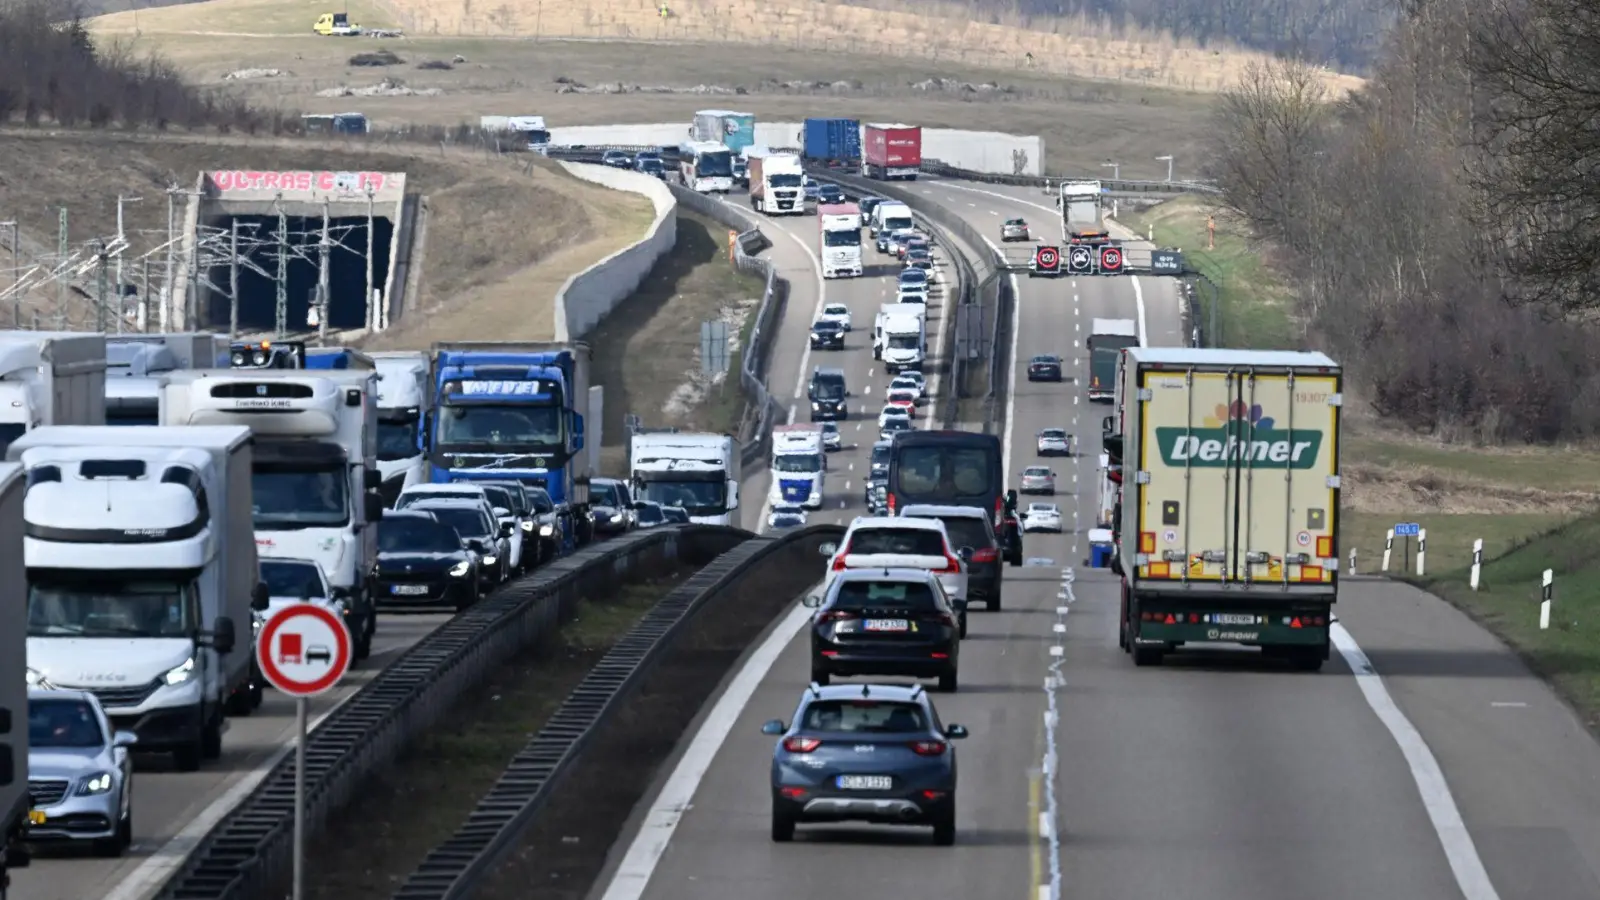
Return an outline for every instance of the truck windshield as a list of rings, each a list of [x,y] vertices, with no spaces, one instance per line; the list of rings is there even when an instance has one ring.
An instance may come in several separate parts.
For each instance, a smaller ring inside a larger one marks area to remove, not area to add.
[[[717,481],[666,481],[648,480],[643,483],[641,499],[667,506],[681,506],[692,515],[711,515],[726,512],[726,477],[724,473]]]
[[[825,246],[836,247],[861,246],[861,237],[858,229],[848,229],[846,230],[829,230],[823,232],[823,242]]]
[[[703,152],[696,157],[695,166],[695,174],[699,177],[731,177],[733,173],[732,158],[730,150]]]
[[[815,380],[811,386],[811,399],[818,400],[827,400],[831,401],[843,399],[845,395],[845,387],[842,381],[826,380]]]
[[[385,462],[403,460],[419,456],[422,452],[418,445],[418,416],[405,418],[379,419],[377,434],[377,446],[378,460]]]
[[[785,188],[797,188],[802,186],[802,176],[797,174],[774,174],[767,177],[767,181],[774,187]]]
[[[451,449],[535,452],[555,452],[561,450],[564,438],[562,425],[563,411],[559,405],[510,404],[504,405],[474,404],[470,405],[447,405],[439,416],[437,449],[448,453]]]
[[[920,338],[915,335],[898,335],[889,337],[888,344],[889,347],[895,349],[918,349],[920,346]]]
[[[774,471],[793,473],[816,473],[822,471],[822,458],[820,454],[811,453],[801,454],[786,454],[774,456],[773,467]]]
[[[347,476],[344,468],[317,468],[257,463],[252,472],[253,520],[256,530],[289,530],[343,526],[350,521]]]
[[[198,627],[198,602],[191,582],[172,578],[155,578],[105,571],[77,570],[69,577],[57,577],[44,570],[29,571],[28,636],[36,637],[178,638],[191,636]]]

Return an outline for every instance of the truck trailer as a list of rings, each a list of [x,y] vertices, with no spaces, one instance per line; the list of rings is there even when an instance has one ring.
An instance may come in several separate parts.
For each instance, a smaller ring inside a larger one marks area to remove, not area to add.
[[[231,343],[226,336],[212,333],[153,333],[119,335],[106,341],[106,395],[105,424],[131,426],[159,424],[159,396],[161,376],[174,371],[227,367]]]
[[[1304,670],[1318,670],[1330,654],[1331,609],[1338,591],[1339,428],[1342,391],[1341,366],[1322,353],[1218,349],[1130,348],[1123,352],[1117,379],[1118,411],[1103,423],[1105,449],[1113,465],[1127,463],[1114,516],[1115,548],[1111,569],[1121,580],[1120,646],[1141,666],[1158,665],[1165,655],[1189,644],[1243,644]]]
[[[42,425],[100,425],[105,423],[107,350],[105,334],[31,331],[0,331],[0,450],[26,432]]]
[[[26,678],[27,588],[23,567],[13,564],[0,568],[0,716],[13,724],[0,732],[0,895],[8,879],[8,869],[28,866],[29,854],[23,840],[30,810],[28,779],[28,686]],[[24,502],[25,482],[21,465],[0,462],[0,558],[15,560],[23,558]]]
[[[1123,349],[1140,345],[1137,322],[1130,319],[1110,319],[1094,318],[1091,324],[1091,332],[1085,344],[1090,353],[1090,377],[1087,392],[1090,402],[1110,402],[1114,395],[1114,386],[1120,353]]]
[[[922,163],[922,132],[920,126],[900,124],[866,124],[863,129],[863,158],[861,174],[866,177],[879,180],[916,180]]]
[[[380,492],[387,506],[393,506],[401,492],[408,486],[429,482],[426,424],[432,413],[434,396],[429,379],[430,359],[426,351],[388,351],[369,354],[376,364],[378,376],[378,468],[382,482]]]
[[[808,162],[853,169],[861,164],[862,156],[861,124],[859,120],[846,118],[808,118],[803,121],[801,136],[802,156]]]
[[[800,158],[790,153],[777,153],[765,148],[760,148],[747,154],[750,203],[753,209],[766,215],[789,214],[804,214],[806,210],[803,186],[804,172]]]

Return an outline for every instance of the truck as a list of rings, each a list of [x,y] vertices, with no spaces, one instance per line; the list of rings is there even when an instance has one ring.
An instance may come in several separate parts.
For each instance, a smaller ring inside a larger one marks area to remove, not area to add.
[[[703,110],[695,113],[689,132],[691,141],[717,143],[723,145],[736,154],[755,143],[755,117],[753,113],[722,110]]]
[[[115,728],[135,733],[140,750],[171,753],[178,771],[193,771],[221,756],[226,714],[247,715],[261,700],[252,690],[251,616],[267,603],[266,587],[260,584],[251,510],[263,497],[252,487],[253,441],[250,429],[239,424],[195,427],[44,426],[10,445],[6,458],[26,468],[24,562],[27,580],[27,683],[33,686],[86,690],[96,695]]]
[[[922,163],[921,149],[922,135],[920,126],[900,124],[866,124],[863,129],[863,151],[861,175],[878,180],[916,180]]]
[[[877,204],[873,211],[868,227],[871,234],[878,239],[878,248],[880,252],[888,252],[884,239],[886,235],[901,230],[908,230],[914,227],[915,221],[913,213],[909,206],[902,202],[885,200]]]
[[[255,542],[259,556],[310,559],[320,564],[336,599],[344,600],[354,659],[365,659],[370,653],[376,623],[374,574],[377,562],[377,526],[385,508],[378,492],[376,371],[368,369],[327,370],[231,368],[226,370],[173,372],[162,383],[161,424],[172,426],[247,426],[256,437],[251,463]]]
[[[1112,400],[1119,356],[1123,349],[1140,345],[1137,323],[1129,319],[1112,319],[1094,318],[1091,324],[1091,332],[1086,342],[1090,355],[1090,378],[1088,386],[1088,399],[1092,402],[1108,402]]]
[[[803,123],[800,137],[803,157],[806,161],[836,167],[857,168],[862,162],[861,124],[859,120],[846,118],[806,118]]]
[[[516,138],[525,145],[527,150],[547,156],[552,137],[543,116],[525,116],[480,116],[480,130],[491,133],[504,134]]]
[[[348,37],[361,35],[363,31],[361,26],[351,22],[346,12],[324,12],[319,15],[313,26],[313,33],[323,36]]]
[[[222,367],[227,365],[230,343],[226,336],[210,333],[154,333],[118,335],[106,341],[105,424],[121,426],[159,425],[159,398],[161,376],[173,371]]]
[[[694,524],[737,525],[735,512],[739,507],[741,455],[738,442],[727,434],[666,432],[642,432],[631,435],[629,447],[630,475],[634,499],[685,508]]]
[[[767,215],[805,213],[805,199],[803,189],[804,172],[800,158],[790,153],[776,153],[764,147],[747,154],[750,202],[753,209]]]
[[[1063,233],[1068,243],[1086,243],[1097,244],[1110,242],[1109,233],[1104,221],[1103,204],[1104,186],[1099,180],[1085,179],[1064,179],[1059,183],[1057,204],[1061,212]]]
[[[0,717],[13,724],[0,731],[0,894],[4,893],[9,869],[27,867],[30,855],[23,841],[30,809],[27,769],[29,756],[28,719],[28,685],[26,680],[27,586],[23,567],[8,564],[0,573]],[[22,558],[24,522],[23,501],[25,483],[21,465],[0,462],[0,558],[15,560]]]
[[[106,338],[104,334],[33,331],[0,331],[0,450],[26,432],[43,425],[100,425],[105,423]]]
[[[894,303],[882,305],[875,321],[873,339],[873,359],[882,360],[889,374],[897,374],[904,370],[922,370],[926,357],[926,306],[918,303]]]
[[[861,242],[861,213],[857,203],[819,204],[818,209],[820,252],[824,278],[847,277],[860,277],[863,273],[863,266]]]
[[[593,538],[589,491],[601,438],[599,398],[590,396],[591,348],[584,342],[436,342],[431,349],[430,378],[434,395],[434,423],[428,440],[430,481],[440,483],[478,479],[514,479],[545,490],[560,511],[568,550],[589,542]]]
[[[1339,423],[1342,400],[1342,369],[1321,352],[1133,347],[1123,353],[1116,382],[1119,410],[1102,423],[1104,449],[1116,465],[1134,461],[1136,471],[1124,471],[1114,521],[1115,540],[1111,568],[1121,585],[1120,644],[1139,666],[1159,665],[1165,655],[1189,644],[1244,644],[1302,670],[1315,671],[1329,658],[1332,611],[1338,588]]]
[[[769,491],[769,503],[773,506],[787,506],[798,505],[810,509],[820,509],[824,495],[827,458],[822,428],[820,424],[785,424],[773,428],[772,482]]]
[[[393,507],[400,493],[408,486],[428,482],[430,478],[427,450],[427,424],[432,418],[434,395],[429,377],[430,359],[426,351],[387,351],[368,354],[376,365],[378,376],[378,413],[377,464],[382,483],[379,490],[387,506]]]

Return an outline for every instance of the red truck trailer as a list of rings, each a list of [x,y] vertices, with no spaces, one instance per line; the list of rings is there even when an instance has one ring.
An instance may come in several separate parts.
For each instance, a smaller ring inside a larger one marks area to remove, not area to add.
[[[922,135],[920,126],[897,124],[866,124],[864,130],[862,175],[879,180],[916,180],[922,161],[921,151]]]

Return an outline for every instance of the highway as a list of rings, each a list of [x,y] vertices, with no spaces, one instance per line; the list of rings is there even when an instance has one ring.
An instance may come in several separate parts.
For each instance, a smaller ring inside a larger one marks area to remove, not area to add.
[[[1012,365],[1015,380],[1005,415],[1009,478],[1034,460],[1034,433],[1048,425],[1071,428],[1088,456],[1055,462],[1069,534],[1028,536],[1029,567],[1007,569],[1004,611],[973,614],[959,694],[934,696],[945,722],[967,724],[973,736],[962,744],[957,846],[935,850],[927,831],[852,826],[802,828],[795,844],[773,844],[768,837],[770,738],[758,733],[761,721],[789,716],[808,676],[802,607],[774,626],[681,747],[681,758],[620,845],[601,900],[729,900],[814,893],[863,898],[895,894],[1048,898],[1052,871],[1059,872],[1059,897],[1181,897],[1187,900],[1283,900],[1600,898],[1600,749],[1581,722],[1499,642],[1441,601],[1407,587],[1368,577],[1344,581],[1335,656],[1319,675],[1290,673],[1242,649],[1183,654],[1159,668],[1136,669],[1115,643],[1118,591],[1110,573],[1083,567],[1084,531],[1093,523],[1100,407],[1079,398],[1073,385],[1028,384],[1024,366],[1035,353],[1061,353],[1071,374],[1087,375],[1083,338],[1093,317],[1135,318],[1155,346],[1179,341],[1178,294],[1164,279],[1133,277],[1031,280],[1023,276]],[[1022,215],[1050,239],[1059,232],[1052,207],[1032,190],[925,180],[913,188],[997,237],[1002,219]],[[1049,648],[1060,640],[1056,779],[1041,781]],[[829,300],[861,295],[849,282],[829,282]],[[1041,816],[1053,791],[1058,815]],[[1052,633],[1065,601],[1064,634]]]

